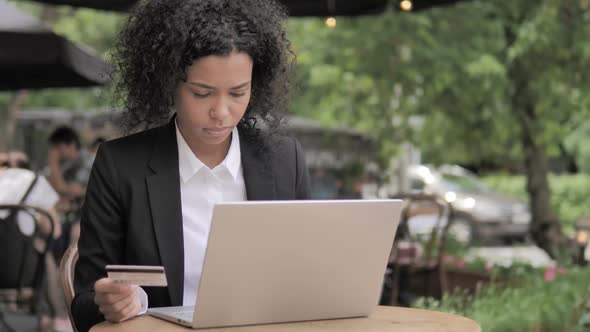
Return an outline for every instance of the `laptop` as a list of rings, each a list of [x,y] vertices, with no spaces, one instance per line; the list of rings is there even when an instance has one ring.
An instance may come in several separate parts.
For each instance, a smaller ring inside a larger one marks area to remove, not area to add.
[[[380,297],[384,275],[403,205],[402,200],[324,200],[320,201],[259,201],[218,203],[214,208],[206,255],[195,306],[155,308],[147,310],[150,315],[192,328],[207,328],[267,324],[369,316],[377,305]]]

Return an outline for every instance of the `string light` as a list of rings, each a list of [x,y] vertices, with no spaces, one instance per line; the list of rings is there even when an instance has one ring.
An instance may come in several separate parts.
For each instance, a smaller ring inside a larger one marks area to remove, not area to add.
[[[334,29],[336,27],[337,23],[335,18],[334,17],[330,17],[326,19],[325,23],[327,28]]]
[[[400,8],[405,11],[411,11],[413,7],[412,1],[410,0],[404,0],[400,2]]]

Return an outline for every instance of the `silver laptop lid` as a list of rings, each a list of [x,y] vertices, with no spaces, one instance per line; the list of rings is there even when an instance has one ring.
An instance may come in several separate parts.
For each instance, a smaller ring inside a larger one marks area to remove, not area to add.
[[[200,328],[301,321],[321,319],[368,316],[377,304],[381,290],[385,270],[399,220],[403,202],[399,200],[340,200],[336,201],[286,201],[223,203],[215,206],[193,325]]]

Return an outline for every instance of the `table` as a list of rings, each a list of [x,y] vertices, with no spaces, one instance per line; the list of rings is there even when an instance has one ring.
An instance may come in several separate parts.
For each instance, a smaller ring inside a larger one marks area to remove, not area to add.
[[[398,332],[481,332],[479,325],[472,320],[460,316],[434,311],[399,307],[379,306],[369,318],[357,318],[278,324],[239,327],[210,329],[206,332],[297,332],[301,331],[310,332],[352,331],[375,332],[389,331]],[[103,322],[93,327],[90,332],[128,332],[132,331],[153,332],[175,332],[180,331],[185,332],[193,330],[149,316],[143,316],[118,324]]]

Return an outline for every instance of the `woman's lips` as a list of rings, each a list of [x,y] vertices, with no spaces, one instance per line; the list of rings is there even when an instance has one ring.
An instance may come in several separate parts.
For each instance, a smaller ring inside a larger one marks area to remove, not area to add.
[[[204,130],[207,134],[211,136],[218,137],[224,136],[230,132],[231,130],[232,129],[228,127],[224,127],[222,128],[205,128]]]

